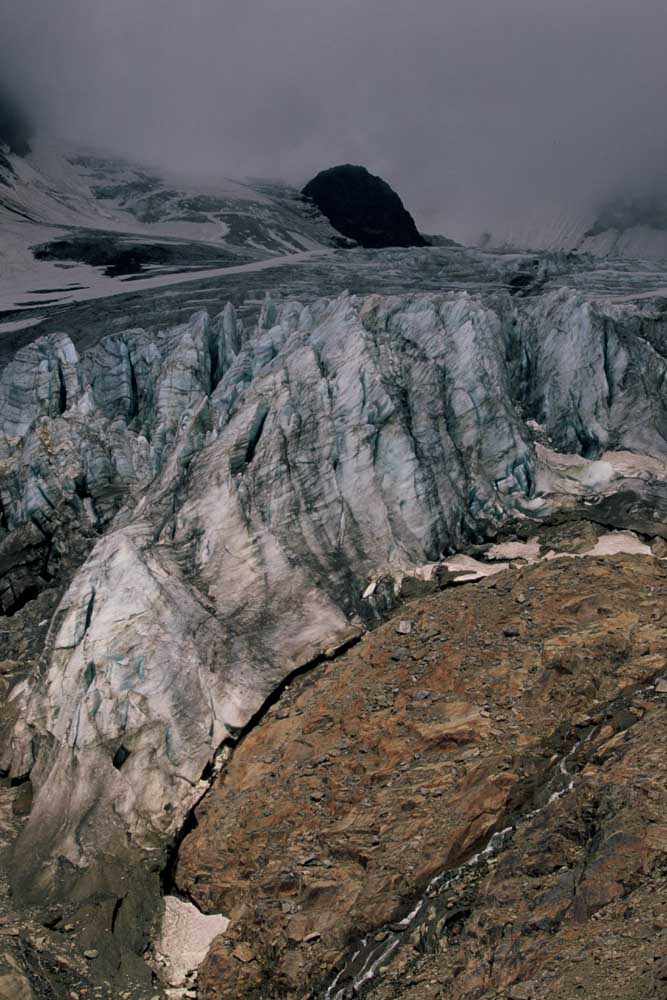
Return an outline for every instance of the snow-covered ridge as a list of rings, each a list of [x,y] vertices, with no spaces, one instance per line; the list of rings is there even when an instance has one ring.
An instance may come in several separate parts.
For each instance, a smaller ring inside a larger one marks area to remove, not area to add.
[[[337,235],[324,218],[307,205],[295,190],[280,182],[236,181],[222,177],[215,182],[197,184],[182,177],[166,176],[154,169],[134,165],[119,159],[67,150],[38,141],[26,157],[7,154],[12,172],[3,171],[0,192],[0,219],[7,221],[11,215],[47,225],[75,226],[210,242],[223,242],[227,245],[253,249],[259,254],[288,252],[325,244]]]
[[[649,258],[667,258],[667,220],[664,204],[655,203],[650,210],[640,201],[619,206],[611,205],[600,211],[593,208],[563,207],[545,205],[528,213],[524,212],[483,232],[466,231],[462,238],[472,244],[488,249],[534,250],[538,251],[573,250],[602,257]]]
[[[87,296],[118,292],[138,275],[177,274],[241,265],[287,255],[320,250],[337,245],[339,237],[328,222],[292,188],[276,182],[239,182],[222,178],[218,182],[200,186],[118,160],[64,150],[38,142],[25,158],[7,152],[0,168],[0,311],[22,306],[76,300],[78,291]]]

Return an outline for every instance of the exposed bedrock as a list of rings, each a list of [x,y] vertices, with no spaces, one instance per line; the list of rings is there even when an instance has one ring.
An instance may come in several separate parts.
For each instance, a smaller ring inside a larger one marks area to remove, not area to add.
[[[6,146],[11,152],[21,156],[27,155],[30,151],[31,125],[21,105],[3,80],[0,84],[0,146]],[[4,168],[13,173],[12,169],[0,150],[0,167]]]
[[[200,995],[207,1000],[325,998],[493,998],[518,981],[540,978],[548,963],[572,978],[582,970],[575,959],[558,963],[559,954],[605,952],[605,933],[594,921],[611,910],[622,934],[625,906],[642,911],[637,889],[656,896],[654,913],[662,912],[665,898],[664,735],[667,714],[664,609],[667,566],[651,556],[557,559],[506,570],[483,582],[417,599],[336,662],[295,683],[237,748],[225,776],[196,810],[198,823],[180,848],[177,882],[205,911],[229,913],[231,925],[214,943],[200,974]],[[625,983],[653,971],[651,948],[666,955],[667,939],[649,931],[638,967]],[[505,850],[462,868],[499,830],[506,830]],[[569,991],[548,990],[549,976],[522,1000],[572,996]],[[604,962],[593,974],[601,987],[619,972]],[[645,991],[594,995],[629,998],[655,996]],[[375,975],[360,980],[376,959]],[[591,525],[578,524],[581,542]]]
[[[367,248],[400,247],[426,246],[426,241],[419,233],[412,217],[405,208],[400,198],[383,179],[371,174],[365,167],[346,164],[322,171],[306,185],[302,193],[312,201],[340,233]]]
[[[108,898],[111,905],[139,888],[129,875],[141,855],[156,880],[167,844],[208,786],[216,752],[250,720],[283,678],[380,617],[396,599],[396,581],[458,549],[494,536],[510,521],[584,503],[607,503],[619,488],[633,494],[633,481],[656,497],[652,535],[665,530],[666,326],[649,305],[601,307],[567,291],[537,299],[485,298],[464,294],[349,297],[311,304],[266,302],[255,332],[245,331],[229,305],[215,320],[200,312],[189,323],[151,337],[137,329],[106,338],[80,357],[65,336],[50,336],[21,350],[0,380],[2,530],[0,568],[6,610],[19,593],[42,585],[45,571],[68,580],[67,559],[80,564],[50,624],[41,669],[13,694],[13,709],[22,715],[0,756],[0,767],[22,777],[30,771],[35,792],[33,812],[16,850],[15,890],[24,900],[68,892],[77,899]]]

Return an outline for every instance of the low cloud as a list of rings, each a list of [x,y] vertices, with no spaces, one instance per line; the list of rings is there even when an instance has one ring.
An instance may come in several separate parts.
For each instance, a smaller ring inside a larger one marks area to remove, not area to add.
[[[361,162],[393,183],[424,229],[462,236],[551,212],[567,215],[600,205],[612,195],[662,191],[666,151],[663,103],[667,80],[664,40],[667,35],[667,6],[656,0],[562,0],[556,5],[527,0],[269,0],[58,0],[0,0],[4,71],[40,128],[71,142],[105,148],[196,177],[231,175],[278,176],[301,184],[321,168],[340,162]]]

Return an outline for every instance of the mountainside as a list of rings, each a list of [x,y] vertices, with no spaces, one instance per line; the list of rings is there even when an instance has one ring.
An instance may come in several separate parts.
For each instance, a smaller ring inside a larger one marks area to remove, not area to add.
[[[490,249],[574,250],[602,257],[649,258],[667,258],[667,199],[642,197],[615,200],[599,209],[578,210],[574,207],[569,211],[561,206],[550,211],[542,207],[519,220],[513,219],[481,234],[470,231],[458,236],[474,244]]]
[[[219,208],[196,225],[229,227],[220,247],[235,260],[174,275],[172,260],[113,296],[118,273],[88,285],[80,303],[55,295],[8,309],[0,333],[0,772],[0,998],[175,998],[275,1000],[459,996],[529,1000],[576,996],[580,968],[594,997],[663,997],[667,939],[661,931],[667,850],[662,816],[666,632],[662,620],[667,544],[667,271],[658,261],[604,261],[574,253],[489,253],[449,246],[375,250],[326,246],[330,226],[280,189],[263,187],[242,207],[254,235]],[[90,197],[92,179],[107,186],[116,167],[58,161],[69,180],[55,189],[37,182],[30,157],[11,197],[31,197],[14,233],[48,227],[48,246],[92,238],[83,214],[108,211],[104,240],[131,214],[152,246],[168,244],[150,228],[177,224],[183,195],[169,193],[159,221],[147,220],[136,173],[105,196]],[[285,254],[259,240],[288,232],[323,235],[315,250]],[[637,939],[633,971],[617,962],[629,919]]]
[[[226,935],[216,940],[201,974],[202,996],[215,998],[312,996],[381,998],[506,997],[516,1000],[664,996],[667,950],[664,807],[667,795],[663,746],[667,693],[663,604],[667,579],[665,565],[649,555],[579,558],[574,573],[570,557],[529,564],[538,546],[514,543],[503,548],[522,560],[481,582],[412,600],[395,618],[334,663],[295,683],[238,748],[225,776],[197,811],[197,824],[181,848],[176,884],[205,910],[239,913]],[[581,522],[545,533],[543,550],[594,547],[596,531]]]
[[[297,191],[277,182],[240,182],[225,180],[198,187],[180,178],[162,177],[157,171],[101,156],[73,153],[37,142],[26,156],[6,154],[0,164],[0,310],[79,301],[118,293],[129,287],[147,287],[158,278],[238,266],[248,266],[277,256],[316,251],[340,244],[340,235]]]

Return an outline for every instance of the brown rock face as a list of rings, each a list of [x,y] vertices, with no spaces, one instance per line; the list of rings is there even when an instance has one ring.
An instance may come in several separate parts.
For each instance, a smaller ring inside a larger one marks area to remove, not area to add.
[[[344,656],[298,680],[237,748],[229,766],[198,810],[196,827],[181,847],[176,879],[204,911],[230,915],[230,931],[214,943],[200,977],[200,995],[207,1000],[319,997],[362,936],[381,941],[410,910],[434,876],[469,859],[497,829],[514,826],[497,855],[461,870],[457,880],[431,890],[418,922],[408,928],[366,992],[373,998],[418,998],[665,997],[667,957],[667,698],[650,685],[667,666],[666,566],[649,556],[582,560],[563,559],[505,572],[494,579],[413,601],[399,616],[414,623],[410,634],[398,634],[395,621],[377,630]],[[560,761],[567,755],[568,776],[556,785]]]

